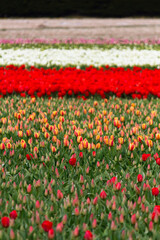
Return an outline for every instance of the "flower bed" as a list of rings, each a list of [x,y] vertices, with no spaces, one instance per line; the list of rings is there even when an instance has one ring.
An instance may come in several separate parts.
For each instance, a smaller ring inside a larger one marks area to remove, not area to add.
[[[39,69],[32,66],[29,70],[25,69],[25,66],[18,67],[12,66],[6,67],[0,67],[0,77],[1,81],[0,90],[1,95],[16,93],[21,94],[21,96],[25,96],[27,93],[31,96],[36,96],[40,97],[46,95],[50,96],[57,92],[59,96],[70,95],[68,96],[77,95],[75,96],[82,95],[88,97],[89,95],[93,95],[97,94],[104,98],[110,94],[114,94],[119,97],[123,95],[128,95],[133,97],[142,98],[146,98],[150,95],[160,97],[160,70],[156,69],[152,70],[135,67],[133,69],[115,68],[109,68],[109,67],[97,69],[92,67],[87,68],[84,70],[73,68],[66,68],[57,70],[55,69]]]
[[[5,49],[0,48],[0,66],[4,66],[12,64],[15,65],[20,65],[24,64],[28,66],[42,66],[51,67],[54,65],[60,66],[64,66],[73,65],[79,68],[84,65],[88,66],[92,65],[96,67],[103,66],[101,65],[120,66],[124,67],[127,66],[142,66],[146,65],[156,67],[160,67],[160,51],[155,49],[146,49],[126,48],[120,47],[119,48],[110,47],[110,49],[92,48],[78,48],[68,49],[59,47],[57,48],[48,47],[46,48],[20,48],[21,47]]]
[[[159,195],[160,139],[159,103],[160,91],[160,71],[158,67],[160,53],[157,46],[153,49],[138,46],[133,48],[109,46],[105,49],[98,47],[88,48],[79,48],[67,49],[50,46],[43,44],[39,46],[2,45],[0,52],[1,57],[0,78],[0,200],[0,239],[84,239],[88,240],[99,239],[158,239],[160,232],[159,228],[160,214]],[[106,64],[112,65],[120,63],[123,67],[110,67]],[[61,68],[69,65],[76,65],[73,67]],[[148,69],[143,65],[148,63]],[[8,65],[13,63],[20,66]],[[91,64],[95,66],[86,67]],[[134,64],[143,66],[138,67]]]
[[[155,236],[159,229],[157,222],[159,218],[159,175],[158,169],[160,164],[159,151],[160,128],[158,110],[158,100],[141,100],[101,99],[94,100],[90,99],[86,101],[73,99],[46,99],[24,98],[16,97],[1,99],[0,112],[0,132],[1,136],[0,151],[0,173],[1,189],[0,193],[1,219],[0,233],[3,239],[7,239],[9,235],[13,239],[21,238],[44,239],[69,239],[78,237],[88,239],[102,239],[107,237],[116,239],[120,236],[127,239],[129,236],[142,238],[146,236]]]

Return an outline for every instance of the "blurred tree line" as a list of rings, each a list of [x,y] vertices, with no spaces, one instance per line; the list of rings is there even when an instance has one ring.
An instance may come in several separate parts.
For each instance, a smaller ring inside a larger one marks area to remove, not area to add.
[[[154,0],[150,1],[142,0],[86,0],[13,0],[0,0],[0,17],[77,17],[81,16],[88,17],[130,17],[128,16],[135,17],[141,16],[152,17],[156,17],[160,16],[160,0]]]

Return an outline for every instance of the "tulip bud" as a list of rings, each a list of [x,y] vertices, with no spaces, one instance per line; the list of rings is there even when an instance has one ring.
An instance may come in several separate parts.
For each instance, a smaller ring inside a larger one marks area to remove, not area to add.
[[[40,217],[38,211],[36,211],[36,223],[39,224],[40,222]]]
[[[136,214],[133,214],[131,217],[131,223],[134,224],[136,223]]]
[[[105,191],[103,190],[100,194],[100,198],[102,199],[106,199],[107,195]]]
[[[31,184],[29,184],[27,188],[27,192],[30,193],[31,191]]]
[[[104,213],[102,211],[101,216],[101,220],[105,219],[104,218]]]
[[[74,229],[73,234],[73,236],[76,237],[79,235],[79,227],[78,226]]]
[[[109,165],[107,163],[106,165],[106,170],[108,170],[109,169]]]
[[[40,208],[40,203],[37,199],[35,207],[38,209]]]
[[[153,185],[156,186],[156,179],[154,177],[153,181]]]
[[[139,195],[137,203],[140,204],[141,204],[141,197]]]
[[[108,215],[108,220],[112,220],[112,213],[110,211]]]
[[[57,197],[59,200],[63,198],[63,193],[59,190],[57,190]]]
[[[135,230],[138,231],[138,223],[136,221],[135,226]]]
[[[13,229],[11,229],[10,232],[10,239],[13,240],[15,239],[15,235]]]
[[[150,212],[149,211],[149,207],[147,205],[146,209],[146,213]]]
[[[48,239],[53,239],[54,237],[54,230],[52,229],[51,228],[48,232]]]
[[[87,201],[86,201],[88,205],[90,205],[90,201],[91,203],[90,198],[87,198]]]
[[[112,221],[111,224],[111,230],[114,231],[117,229],[117,226],[116,226],[114,221]]]
[[[77,208],[75,208],[75,215],[78,216],[79,214],[79,209]]]
[[[149,226],[149,231],[153,231],[153,223],[154,222],[150,221]]]
[[[157,223],[158,221],[158,213],[155,213],[154,222]]]
[[[45,191],[44,195],[47,196],[48,194],[48,190],[46,188]]]
[[[29,229],[29,235],[32,233],[34,229],[33,230],[33,226],[30,226]]]
[[[89,174],[89,165],[86,170],[86,174]]]
[[[94,188],[95,186],[93,178],[91,181],[91,187]]]
[[[63,223],[61,222],[62,223],[58,223],[56,227],[56,231],[60,233],[62,232],[63,228]]]
[[[116,210],[116,202],[114,201],[112,206],[112,210]]]
[[[124,223],[124,217],[122,213],[119,218],[120,223]]]
[[[141,208],[142,212],[145,212],[145,207],[143,203],[142,202]]]
[[[82,175],[80,175],[80,183],[84,183],[84,179]]]
[[[98,201],[98,197],[95,197],[93,201],[93,205],[96,205]]]
[[[97,224],[97,220],[95,218],[92,223],[92,228],[96,228]]]
[[[62,220],[63,224],[66,224],[67,220],[67,215],[66,214],[64,215]]]
[[[27,200],[26,196],[24,196],[23,199],[23,203],[25,204]]]
[[[145,198],[145,194],[142,198],[142,202],[145,203],[146,199]]]

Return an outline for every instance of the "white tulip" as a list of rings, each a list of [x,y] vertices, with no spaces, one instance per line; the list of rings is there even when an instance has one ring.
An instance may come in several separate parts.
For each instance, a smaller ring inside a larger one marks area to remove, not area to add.
[[[6,49],[4,50],[0,48],[0,65],[10,65],[8,64],[20,65],[25,64],[29,66],[34,65],[45,65],[49,66],[54,65],[60,65],[64,66],[69,64],[72,65],[79,65],[77,66],[85,65],[89,66],[90,65],[97,66],[106,65],[129,66],[133,66],[137,65],[141,66],[145,65],[156,66],[158,67],[160,64],[160,51],[154,50],[141,50],[126,48],[128,49],[119,49],[113,48],[108,50],[96,49],[53,49],[51,48],[43,50],[37,48],[33,49],[22,49],[24,48],[16,49]]]

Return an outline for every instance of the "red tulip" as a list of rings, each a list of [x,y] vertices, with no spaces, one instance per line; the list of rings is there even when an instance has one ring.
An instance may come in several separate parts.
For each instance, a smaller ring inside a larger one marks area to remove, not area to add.
[[[126,192],[126,188],[122,188],[121,192]]]
[[[156,214],[160,215],[160,205],[156,205],[153,210],[152,215],[152,222],[154,219]]]
[[[88,230],[85,232],[84,239],[88,240],[92,240],[93,238],[93,234]]]
[[[152,220],[153,222],[156,214],[156,212],[152,212]]]
[[[59,200],[63,198],[63,193],[59,190],[57,190],[57,197]]]
[[[80,158],[83,158],[83,152],[80,152],[79,155]]]
[[[116,189],[119,190],[121,189],[121,183],[119,181],[116,185]]]
[[[96,196],[93,200],[93,205],[96,205],[98,201],[98,197]]]
[[[1,223],[3,227],[8,228],[10,223],[10,222],[9,218],[5,216],[6,217],[2,217],[1,219]]]
[[[33,159],[33,154],[26,154],[26,156],[27,160],[31,160],[32,157]]]
[[[143,176],[140,174],[138,174],[137,179],[138,182],[142,182],[143,180]]]
[[[112,177],[110,180],[110,182],[114,184],[117,180],[117,177]]]
[[[107,196],[106,192],[104,191],[103,190],[100,194],[100,198],[103,199],[105,199]]]
[[[158,212],[160,215],[160,205],[156,205],[153,210],[154,212]]]
[[[142,154],[142,160],[145,161],[149,158],[148,157],[152,156],[150,155],[152,154]]]
[[[54,237],[54,230],[51,228],[48,232],[48,239],[53,239]]]
[[[16,219],[17,218],[17,214],[16,210],[12,210],[14,211],[10,212],[10,214],[9,214],[11,219]]]
[[[43,227],[44,231],[49,232],[50,228],[51,230],[52,228],[53,223],[49,221],[45,220],[42,224],[42,229]]]
[[[155,188],[152,188],[152,195],[154,196],[158,196],[159,192],[159,189],[157,187],[153,187]]]
[[[137,194],[140,194],[140,190],[137,186],[136,184],[135,186],[135,190]]]
[[[109,221],[112,220],[112,213],[110,212],[109,211],[108,218]]]
[[[69,164],[72,166],[75,166],[76,164],[76,158],[72,158],[69,160]]]
[[[32,187],[30,183],[27,187],[27,192],[30,193],[32,189]]]
[[[154,159],[157,160],[159,157],[158,153],[155,153],[154,155]]]
[[[96,155],[96,151],[93,151],[92,154],[94,158]]]
[[[152,231],[153,229],[153,223],[154,222],[150,221],[149,226],[149,230]]]
[[[136,223],[136,214],[133,214],[131,217],[131,223],[134,224]]]
[[[160,165],[160,158],[157,158],[156,161],[157,165]]]

